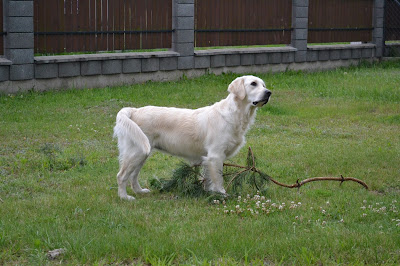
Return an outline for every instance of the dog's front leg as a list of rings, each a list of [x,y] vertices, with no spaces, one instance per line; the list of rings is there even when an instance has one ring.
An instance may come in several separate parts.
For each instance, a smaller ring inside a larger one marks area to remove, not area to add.
[[[205,186],[205,190],[207,191],[220,192],[218,193],[226,194],[226,192],[223,186],[223,179],[222,175],[223,169],[223,161],[224,161],[222,156],[208,156],[203,159],[203,164],[205,167],[206,171]]]

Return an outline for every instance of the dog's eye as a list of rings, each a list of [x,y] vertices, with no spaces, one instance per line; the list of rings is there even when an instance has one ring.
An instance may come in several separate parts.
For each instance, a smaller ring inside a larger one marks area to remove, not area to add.
[[[256,82],[252,82],[251,85],[253,86],[257,86],[257,83]]]

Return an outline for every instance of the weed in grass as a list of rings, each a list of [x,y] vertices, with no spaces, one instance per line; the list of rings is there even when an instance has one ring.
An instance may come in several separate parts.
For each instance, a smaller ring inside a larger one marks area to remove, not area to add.
[[[87,163],[86,159],[81,155],[65,157],[60,147],[54,144],[46,143],[39,151],[45,155],[45,157],[42,163],[43,168],[51,171],[55,170],[59,170],[63,171],[68,170],[76,166],[85,166]]]

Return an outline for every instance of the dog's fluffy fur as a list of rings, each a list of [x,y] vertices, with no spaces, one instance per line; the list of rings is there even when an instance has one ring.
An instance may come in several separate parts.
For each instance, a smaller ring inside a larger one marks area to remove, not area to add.
[[[271,93],[265,86],[263,80],[253,76],[243,76],[234,80],[228,87],[229,96],[213,105],[193,110],[189,109],[147,106],[140,108],[123,108],[118,112],[114,129],[114,136],[118,138],[120,169],[117,175],[118,187],[118,195],[122,199],[134,200],[134,197],[128,195],[126,189],[129,180],[135,193],[148,193],[149,189],[142,189],[138,181],[138,175],[140,170],[153,149],[158,150],[187,159],[192,165],[203,165],[206,171],[205,190],[225,193],[222,175],[223,162],[236,154],[246,141],[244,137],[254,120],[257,107],[261,107],[268,102]]]

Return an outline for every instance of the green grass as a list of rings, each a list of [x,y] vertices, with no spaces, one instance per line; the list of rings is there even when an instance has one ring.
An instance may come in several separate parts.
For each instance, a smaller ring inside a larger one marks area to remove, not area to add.
[[[260,74],[273,93],[271,102],[258,111],[256,122],[247,135],[247,146],[251,146],[258,159],[257,167],[282,182],[293,183],[298,179],[319,176],[351,176],[364,180],[370,187],[369,192],[355,183],[320,182],[307,184],[298,191],[270,185],[264,200],[243,192],[242,199],[232,198],[225,203],[211,204],[204,198],[178,198],[171,194],[155,192],[137,197],[135,202],[120,201],[117,196],[116,177],[118,166],[116,141],[111,138],[116,114],[123,106],[159,105],[195,108],[210,104],[226,96],[227,85],[237,76],[232,74],[217,76],[212,75],[166,83],[148,83],[123,87],[10,95],[0,95],[0,264],[154,264],[158,265],[179,264],[280,264],[400,264],[400,62],[396,61],[316,73],[292,72],[273,74]],[[142,169],[140,181],[145,188],[152,178],[170,178],[180,159],[155,152]],[[47,251],[65,247],[66,253],[50,262],[46,256]],[[243,148],[231,162],[245,165],[247,149]]]

